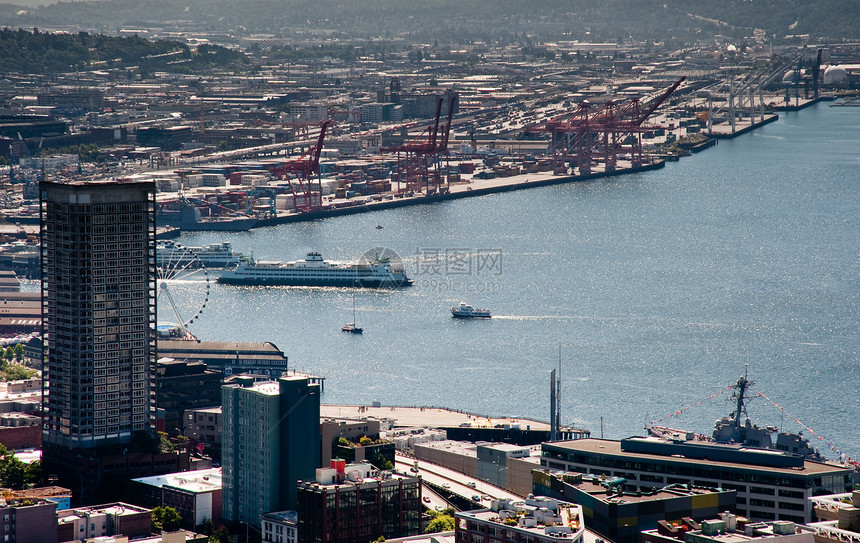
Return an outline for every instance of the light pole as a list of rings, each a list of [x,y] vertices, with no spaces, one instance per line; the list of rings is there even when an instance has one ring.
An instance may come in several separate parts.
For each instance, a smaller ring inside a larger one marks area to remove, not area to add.
[[[500,481],[502,472],[507,470],[509,468],[506,466],[502,466],[499,461],[493,460],[492,464],[496,466],[496,471],[494,479],[493,484],[498,487],[507,490],[507,484]]]
[[[245,521],[242,521],[246,528],[245,533],[245,543],[250,543],[249,534],[249,529],[252,529],[260,535],[261,542],[263,537],[263,532],[259,529],[249,523]]]

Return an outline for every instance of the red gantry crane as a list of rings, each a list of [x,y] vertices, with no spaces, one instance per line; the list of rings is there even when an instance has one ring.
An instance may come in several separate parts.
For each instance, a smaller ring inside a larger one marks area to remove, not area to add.
[[[436,109],[434,121],[418,138],[397,146],[381,148],[381,152],[392,152],[397,154],[397,169],[392,176],[392,182],[398,183],[399,192],[425,190],[427,194],[433,194],[442,190],[441,170],[441,157],[446,154],[453,113],[456,107],[458,98],[457,94],[449,90],[444,95],[436,97]],[[444,122],[441,121],[442,105],[447,102],[448,109]]]
[[[311,147],[295,160],[275,165],[269,168],[274,177],[290,180],[289,186],[293,196],[295,209],[299,212],[306,212],[319,210],[322,206],[322,193],[321,178],[319,168],[319,160],[327,129],[335,124],[334,120],[328,119],[320,123],[320,131],[316,145]]]
[[[575,168],[581,176],[590,174],[595,164],[602,163],[606,172],[615,171],[620,156],[628,158],[634,167],[642,165],[644,160],[641,142],[641,133],[655,129],[643,124],[686,78],[682,77],[672,85],[655,96],[644,100],[636,98],[623,102],[608,101],[598,108],[586,101],[579,105],[573,112],[556,117],[543,124],[530,128],[529,132],[538,133],[542,132],[551,134],[551,150],[554,174],[565,175]]]

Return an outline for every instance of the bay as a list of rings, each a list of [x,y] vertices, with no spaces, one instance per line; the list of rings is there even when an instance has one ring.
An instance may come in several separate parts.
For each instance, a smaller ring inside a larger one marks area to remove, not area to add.
[[[314,250],[333,260],[354,260],[375,247],[398,253],[416,286],[398,290],[359,289],[355,299],[363,336],[342,333],[339,326],[352,320],[352,289],[212,286],[209,303],[190,330],[202,340],[272,341],[289,356],[291,368],[326,376],[324,403],[440,406],[488,415],[549,419],[549,371],[561,365],[563,422],[614,440],[640,434],[649,421],[709,434],[715,419],[732,411],[723,392],[747,367],[755,392],[764,393],[748,405],[754,422],[804,432],[825,455],[860,457],[860,110],[821,103],[799,112],[784,112],[776,122],[655,171],[420,206],[259,229],[245,233],[184,233],[178,241],[192,246],[229,240],[237,250],[270,260],[295,260]],[[492,320],[453,320],[448,309],[461,301],[493,310]]]

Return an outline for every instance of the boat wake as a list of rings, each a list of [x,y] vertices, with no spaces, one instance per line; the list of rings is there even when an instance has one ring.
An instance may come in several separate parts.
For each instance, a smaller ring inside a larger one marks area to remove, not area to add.
[[[562,321],[626,321],[637,318],[633,317],[607,317],[583,315],[494,315],[493,319],[525,321],[539,321],[543,320]],[[643,319],[650,317],[642,317]]]

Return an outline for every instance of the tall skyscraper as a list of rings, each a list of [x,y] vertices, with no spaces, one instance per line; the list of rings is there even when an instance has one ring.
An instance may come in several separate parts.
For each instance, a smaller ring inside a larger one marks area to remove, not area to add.
[[[320,388],[318,384],[311,384],[307,378],[291,377],[272,381],[253,383],[252,378],[238,377],[238,384],[222,386],[222,488],[223,520],[238,523],[245,523],[259,527],[261,513],[297,509],[297,482],[314,481],[320,458]]]
[[[45,352],[44,370],[43,459],[46,470],[84,486],[97,483],[100,476],[90,473],[107,448],[111,453],[124,452],[136,433],[150,434],[154,418],[155,332],[155,188],[153,182],[82,182],[66,183],[42,182],[41,187],[41,217],[42,311]]]

